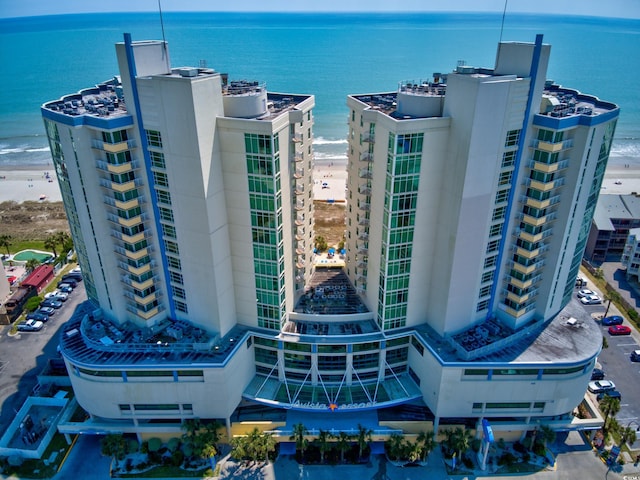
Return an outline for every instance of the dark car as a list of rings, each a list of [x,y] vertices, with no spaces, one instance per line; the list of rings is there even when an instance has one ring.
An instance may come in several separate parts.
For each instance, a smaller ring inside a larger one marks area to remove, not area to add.
[[[26,319],[29,320],[33,319],[34,320],[43,322],[47,322],[49,318],[48,314],[39,311],[35,311],[30,313],[26,315]]]
[[[611,390],[605,392],[599,393],[596,397],[596,398],[598,402],[602,401],[605,397],[615,398],[616,399],[621,400],[621,394],[619,391],[615,390]]]
[[[603,380],[605,377],[605,373],[602,369],[594,368],[591,375],[591,380]]]
[[[60,301],[52,298],[51,298],[44,300],[40,305],[40,307],[51,307],[57,309],[61,308],[64,304]]]
[[[640,362],[640,350],[634,350],[630,355],[630,357],[631,361],[636,362]]]
[[[623,322],[623,317],[616,315],[612,316],[602,318],[602,325],[607,326],[617,325],[621,325]]]
[[[36,311],[42,313],[50,317],[50,316],[54,315],[55,311],[56,310],[52,307],[41,307]]]
[[[61,290],[62,291],[66,291],[62,289],[65,287],[69,287],[73,289],[73,288],[77,287],[77,283],[75,280],[69,279],[68,279],[60,281],[57,285],[57,288]]]
[[[76,282],[78,282],[82,281],[82,274],[78,272],[71,272],[62,276],[61,279],[63,281],[72,280]]]
[[[621,325],[613,325],[608,328],[608,331],[610,335],[630,335],[631,333],[631,328],[627,326]]]

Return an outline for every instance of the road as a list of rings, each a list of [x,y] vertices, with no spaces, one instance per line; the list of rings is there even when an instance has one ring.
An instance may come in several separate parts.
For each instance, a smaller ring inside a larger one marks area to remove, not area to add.
[[[86,294],[83,282],[80,282],[63,305],[49,320],[40,332],[21,332],[13,336],[8,336],[12,326],[0,326],[0,431],[4,432],[13,420],[16,413],[37,384],[37,376],[46,365],[48,359],[57,356],[58,332],[64,322],[68,320],[78,304],[86,300]]]

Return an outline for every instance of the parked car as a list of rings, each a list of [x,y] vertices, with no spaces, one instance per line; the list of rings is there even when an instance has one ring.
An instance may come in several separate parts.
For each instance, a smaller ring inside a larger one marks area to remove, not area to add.
[[[18,331],[25,332],[38,331],[42,329],[44,324],[40,321],[29,319],[24,322],[20,323],[17,327]]]
[[[68,277],[70,276],[67,275],[63,276],[59,283],[67,283],[73,287],[75,289],[78,285],[78,281],[76,277],[74,276]]]
[[[630,335],[631,333],[631,328],[627,326],[623,325],[613,325],[608,328],[608,331],[610,335]]]
[[[604,380],[600,380],[598,381],[593,381],[588,384],[588,390],[592,393],[596,394],[612,390],[615,390],[616,386],[612,381]]]
[[[60,291],[53,297],[51,298],[65,302],[68,298],[68,293]]]
[[[62,279],[69,278],[74,280],[78,282],[83,280],[82,279],[82,273],[78,271],[72,270],[62,276]]]
[[[594,294],[590,295],[588,295],[581,298],[580,299],[581,302],[585,305],[590,305],[601,304],[602,302],[599,296]]]
[[[623,317],[616,315],[612,316],[602,318],[602,325],[606,326],[617,325],[621,325],[623,322]]]
[[[605,372],[602,369],[594,368],[591,375],[591,379],[592,381],[599,380],[603,380],[605,376]]]
[[[26,315],[26,319],[29,320],[33,319],[34,320],[43,322],[47,322],[49,318],[48,314],[45,313],[39,310],[30,313]]]
[[[62,283],[58,285],[58,289],[62,292],[66,293],[70,293],[73,291],[73,287],[69,284],[65,283]]]
[[[588,286],[587,285],[587,280],[583,277],[578,276],[576,279],[576,281],[575,286],[580,288]]]
[[[609,397],[621,400],[621,393],[618,391],[614,390],[610,390],[605,392],[599,393],[596,397],[596,398],[598,402],[602,401],[605,397]]]
[[[58,290],[54,290],[54,291],[47,293],[44,295],[44,299],[47,299],[55,297],[59,292]]]
[[[55,309],[52,307],[48,307],[44,306],[46,307],[41,307],[36,311],[47,315],[49,317],[55,314]]]
[[[630,357],[631,361],[636,362],[640,362],[640,350],[635,350],[631,353]]]
[[[592,295],[596,295],[594,294],[596,293],[588,289],[582,289],[577,292],[578,299],[579,298],[581,298]]]
[[[40,304],[40,307],[53,307],[54,309],[58,309],[62,307],[63,303],[59,300],[53,299],[54,298],[50,298],[45,300]]]

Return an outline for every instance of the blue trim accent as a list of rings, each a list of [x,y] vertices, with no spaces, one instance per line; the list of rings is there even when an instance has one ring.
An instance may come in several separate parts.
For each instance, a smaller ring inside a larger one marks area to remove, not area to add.
[[[111,129],[128,127],[133,125],[133,117],[129,115],[121,115],[117,117],[108,118],[100,117],[96,117],[92,115],[84,115],[73,116],[58,112],[55,112],[41,106],[41,111],[42,117],[59,123],[73,127],[77,127],[85,125],[107,130]]]
[[[126,383],[128,382],[128,377],[126,371],[123,369],[121,373],[122,373],[123,382]]]
[[[574,127],[579,125],[591,127],[605,123],[617,118],[619,115],[619,108],[594,116],[582,115],[578,114],[567,117],[552,117],[545,115],[538,114],[534,115],[533,124],[540,127],[559,130]]]
[[[530,71],[530,84],[527,102],[524,114],[523,124],[520,133],[512,178],[512,185],[509,191],[507,207],[505,214],[505,222],[503,226],[502,234],[498,251],[498,256],[491,286],[489,309],[487,313],[486,320],[493,316],[496,292],[499,284],[498,277],[501,271],[502,260],[505,252],[506,240],[508,235],[506,235],[505,228],[508,224],[514,204],[514,200],[516,189],[514,183],[517,180],[522,162],[522,157],[525,144],[526,133],[532,106],[536,77],[538,72],[542,48],[542,44],[543,34],[537,34],[532,59]]]
[[[136,70],[135,61],[130,33],[124,33],[124,40],[127,63],[131,85],[136,120],[141,140],[141,148],[143,152],[146,173],[154,216],[154,220],[160,251],[162,266],[164,272],[167,289],[169,308],[169,314],[172,319],[176,319],[175,304],[171,294],[170,277],[168,266],[166,259],[166,250],[161,237],[162,233],[162,228],[160,220],[157,195],[152,183],[153,174],[151,168],[151,160],[145,130],[140,112],[141,112],[140,104],[136,81]]]
[[[488,373],[487,378],[488,381],[492,380],[493,373],[493,369],[489,369]]]

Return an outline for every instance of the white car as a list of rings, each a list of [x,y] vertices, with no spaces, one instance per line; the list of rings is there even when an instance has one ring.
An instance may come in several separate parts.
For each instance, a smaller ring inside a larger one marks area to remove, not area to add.
[[[581,298],[580,299],[581,303],[585,305],[591,305],[600,304],[603,302],[602,301],[598,295],[592,294],[593,295],[588,295]]]
[[[48,293],[44,295],[44,298],[47,299],[52,298],[58,296],[60,292],[58,290],[54,290],[54,291]]]
[[[615,390],[616,386],[612,381],[606,380],[600,380],[596,381],[589,382],[588,386],[588,390],[592,393],[600,393],[605,392],[611,390]]]
[[[64,302],[68,299],[68,295],[70,294],[63,292],[59,292],[53,297],[63,302]]]
[[[592,291],[588,289],[581,289],[577,294],[578,298],[582,298],[591,295],[595,295],[595,292]]]

